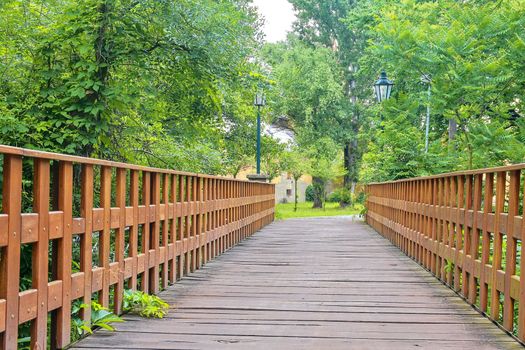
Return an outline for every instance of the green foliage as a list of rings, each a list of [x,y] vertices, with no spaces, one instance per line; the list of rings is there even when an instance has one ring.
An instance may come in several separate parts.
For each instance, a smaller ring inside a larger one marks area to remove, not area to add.
[[[305,198],[307,202],[313,202],[314,198],[314,189],[313,185],[308,185],[305,191]]]
[[[110,331],[114,331],[116,330],[112,323],[117,323],[124,322],[124,320],[107,309],[95,301],[91,301],[91,305],[82,304],[78,302],[74,302],[72,309],[72,318],[71,322],[72,326],[72,341],[76,341],[86,334],[92,334],[95,327],[96,328],[102,328]],[[80,313],[82,310],[87,308],[91,308],[91,322],[86,322],[82,319]]]
[[[167,303],[157,296],[148,294],[141,291],[125,290],[124,294],[123,303],[123,311],[130,312],[148,318],[162,318],[167,315],[169,307]]]
[[[268,175],[271,180],[278,176],[284,171],[286,170],[285,156],[286,145],[278,140],[268,135],[262,135],[261,140],[261,169],[264,174]]]
[[[338,69],[336,58],[332,51],[326,48],[307,45],[294,36],[290,36],[286,43],[268,44],[264,49],[263,56],[266,62],[272,66],[270,76],[276,82],[270,91],[269,100],[276,116],[286,120],[287,126],[295,132],[295,147],[301,151],[295,156],[299,160],[291,160],[289,171],[306,172],[313,176],[314,194],[314,206],[320,207],[325,196],[324,189],[327,181],[344,174],[341,170],[340,146],[341,134],[345,131],[342,127],[346,115],[342,112],[347,104],[343,92],[342,72]]]
[[[524,6],[523,0],[515,0],[493,3],[482,1],[457,2],[452,0],[428,1],[405,0],[401,1],[380,1],[362,0],[348,16],[346,22],[351,30],[364,23],[370,39],[360,58],[360,70],[358,79],[371,81],[383,67],[395,82],[392,99],[379,106],[365,110],[367,124],[362,128],[360,138],[368,144],[361,170],[361,176],[364,181],[381,181],[448,171],[486,167],[521,162],[525,159],[522,116],[524,79],[521,71],[525,64],[522,42]],[[424,153],[424,121],[427,104],[431,109],[429,154]],[[431,76],[431,99],[427,95],[427,86],[420,83],[422,73]]]
[[[343,207],[347,206],[352,205],[353,201],[353,197],[351,192],[349,189],[345,188],[339,188],[334,191],[328,195],[327,200],[327,202],[338,203]]]
[[[253,125],[252,97],[258,81],[257,66],[247,60],[253,57],[258,44],[258,20],[254,10],[243,0],[222,1],[202,0],[164,1],[44,0],[37,3],[26,0],[5,0],[0,6],[0,113],[0,143],[131,162],[147,165],[218,174],[233,173],[233,169],[248,163],[246,142],[240,148],[241,135]]]
[[[446,260],[446,265],[444,267],[444,271],[447,273],[451,273],[454,269],[454,263],[452,261],[448,260]]]
[[[278,204],[276,206],[276,219],[281,220],[293,218],[313,217],[336,216],[357,215],[365,208],[361,205],[349,206],[342,208],[336,203],[326,203],[323,208],[312,208],[312,201],[306,201],[308,202],[298,203],[298,208],[294,211],[294,203]]]

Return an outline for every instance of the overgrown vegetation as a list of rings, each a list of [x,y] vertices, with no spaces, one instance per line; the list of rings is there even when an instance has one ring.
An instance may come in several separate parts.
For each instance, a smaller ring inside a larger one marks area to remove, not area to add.
[[[248,0],[214,1],[210,0],[172,1],[45,0],[36,2],[25,0],[4,0],[0,5],[0,143],[59,152],[118,160],[160,167],[166,167],[217,174],[233,173],[235,169],[253,159],[249,134],[255,136],[252,100],[257,84],[265,79],[258,73],[257,65],[249,61],[258,45],[258,19]]]
[[[91,305],[83,304],[76,302],[72,308],[72,341],[76,341],[86,334],[92,334],[95,328],[102,328],[109,331],[114,331],[116,330],[112,323],[119,323],[124,322],[124,320],[95,301],[91,301]],[[89,323],[84,321],[81,317],[81,311],[87,308],[91,308],[91,320]]]
[[[124,294],[123,303],[123,309],[124,311],[140,315],[140,316],[148,318],[163,318],[168,313],[169,305],[159,297],[154,295],[150,295],[141,291],[125,290]]]

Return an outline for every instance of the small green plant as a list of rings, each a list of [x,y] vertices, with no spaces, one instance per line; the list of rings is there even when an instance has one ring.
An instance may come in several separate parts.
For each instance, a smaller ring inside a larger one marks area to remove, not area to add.
[[[348,207],[348,206],[352,205],[353,201],[352,194],[350,190],[346,188],[341,188],[337,189],[328,196],[327,200],[328,202],[339,203],[342,208]]]
[[[360,218],[364,218],[367,214],[368,212],[368,208],[364,206],[363,206],[360,212],[359,211],[359,216]]]
[[[141,291],[126,290],[124,293],[123,306],[124,311],[134,313],[147,318],[163,318],[167,313],[169,306],[166,302],[157,296],[148,294]]]
[[[446,265],[444,267],[445,272],[449,273],[453,271],[454,267],[454,265],[452,261],[446,260]]]
[[[114,323],[124,322],[124,320],[107,309],[95,301],[92,301],[90,307],[87,304],[75,303],[72,308],[72,340],[75,341],[81,338],[85,334],[92,334],[94,328],[99,327],[111,331],[117,330],[111,325]],[[81,310],[86,308],[91,307],[91,325],[84,321],[83,321],[80,315]]]

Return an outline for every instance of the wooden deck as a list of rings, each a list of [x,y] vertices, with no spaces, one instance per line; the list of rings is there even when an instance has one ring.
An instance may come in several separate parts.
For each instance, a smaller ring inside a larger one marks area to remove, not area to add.
[[[118,325],[118,332],[99,331],[76,345],[74,349],[262,349],[407,349],[412,348],[435,349],[523,349],[518,343],[477,312],[417,264],[362,222],[348,218],[318,218],[280,221],[272,224],[160,294],[174,305],[168,317],[161,320],[147,320],[126,316],[127,322]]]

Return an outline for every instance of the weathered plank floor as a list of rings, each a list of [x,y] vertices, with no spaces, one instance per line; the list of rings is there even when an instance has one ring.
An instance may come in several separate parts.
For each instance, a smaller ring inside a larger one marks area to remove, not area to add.
[[[520,345],[473,309],[418,265],[363,223],[347,218],[321,218],[280,221],[272,224],[168,289],[161,295],[174,305],[168,317],[161,320],[146,320],[126,316],[127,322],[119,325],[116,333],[100,331],[76,345],[75,349],[273,349],[408,349],[413,348],[436,349],[522,349]]]

